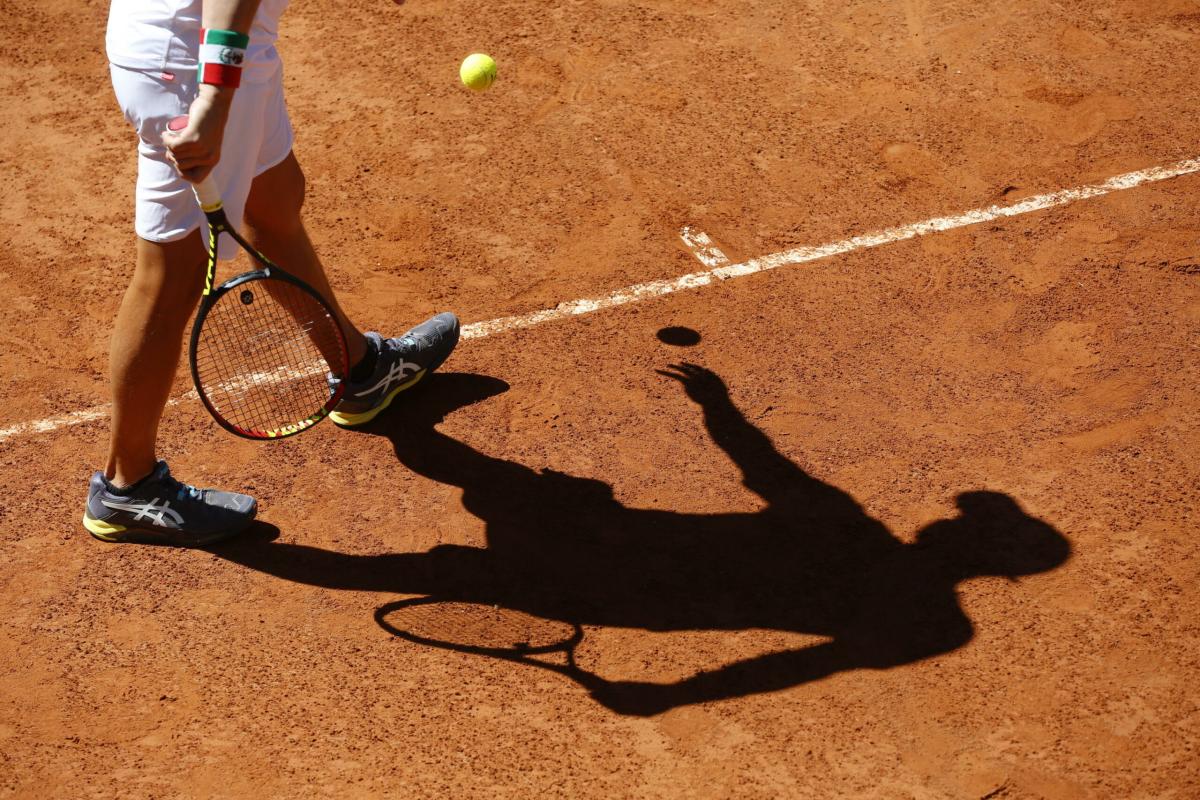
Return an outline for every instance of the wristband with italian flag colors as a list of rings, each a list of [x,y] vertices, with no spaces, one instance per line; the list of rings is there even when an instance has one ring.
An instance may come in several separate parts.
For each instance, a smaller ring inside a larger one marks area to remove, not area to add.
[[[234,31],[201,29],[198,69],[198,83],[237,88],[240,84],[242,67],[249,41],[248,35]]]

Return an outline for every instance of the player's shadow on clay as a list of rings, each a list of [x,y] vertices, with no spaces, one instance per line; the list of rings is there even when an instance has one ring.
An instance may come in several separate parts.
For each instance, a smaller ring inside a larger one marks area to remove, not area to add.
[[[957,601],[956,585],[974,576],[1022,576],[1054,569],[1069,558],[1069,541],[1051,526],[1026,514],[1012,498],[995,492],[973,491],[957,496],[958,516],[925,526],[910,545],[898,540],[844,491],[815,478],[784,456],[734,405],[721,378],[704,368],[684,364],[666,371],[699,407],[709,434],[741,471],[744,485],[768,504],[756,513],[697,514],[625,507],[605,482],[530,467],[486,454],[439,431],[436,425],[450,412],[506,391],[508,385],[494,378],[462,374],[434,375],[427,386],[367,432],[388,437],[401,464],[422,476],[461,488],[463,507],[486,524],[487,547],[438,546],[427,552],[356,556],[305,546],[243,539],[214,549],[223,557],[280,577],[329,588],[425,595],[443,602],[464,601],[515,610],[577,626],[615,626],[653,631],[771,629],[818,635],[828,640],[812,646],[711,665],[675,683],[612,681],[572,664],[555,670],[576,680],[600,703],[621,714],[650,715],[683,705],[779,690],[848,670],[891,668],[952,651],[971,640],[974,628]],[[376,617],[389,630],[384,615],[406,601],[385,605]]]

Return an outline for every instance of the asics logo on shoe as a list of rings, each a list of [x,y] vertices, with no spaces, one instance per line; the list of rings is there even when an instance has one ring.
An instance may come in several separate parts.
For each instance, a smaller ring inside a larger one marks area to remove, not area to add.
[[[401,361],[391,366],[387,375],[375,385],[360,392],[355,393],[354,396],[361,397],[368,395],[380,390],[386,391],[391,388],[392,384],[403,380],[411,375],[420,371],[423,367],[414,363]]]
[[[178,512],[170,508],[170,502],[155,498],[145,503],[124,503],[101,499],[102,504],[111,509],[137,513],[133,521],[139,521],[145,518],[152,520],[157,526],[172,527],[163,519],[168,517],[175,527],[181,527],[185,519]],[[155,506],[157,502],[162,502],[162,506]]]

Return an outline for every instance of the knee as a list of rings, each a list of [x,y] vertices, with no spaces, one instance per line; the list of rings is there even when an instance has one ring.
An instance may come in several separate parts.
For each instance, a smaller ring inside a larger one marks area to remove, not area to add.
[[[163,244],[140,240],[137,264],[128,292],[140,303],[148,304],[158,314],[188,316],[202,293],[206,261],[204,250],[197,237],[195,242],[188,240]]]
[[[196,270],[182,270],[158,277],[152,277],[136,274],[128,289],[127,296],[132,295],[131,300],[148,308],[152,316],[164,319],[186,321],[198,302],[203,289],[203,268]]]

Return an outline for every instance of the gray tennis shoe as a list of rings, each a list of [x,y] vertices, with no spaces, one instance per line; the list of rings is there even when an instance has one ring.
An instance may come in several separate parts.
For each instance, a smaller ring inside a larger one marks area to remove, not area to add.
[[[397,395],[415,385],[428,374],[444,363],[456,346],[460,333],[459,320],[451,313],[441,313],[415,327],[400,337],[385,339],[373,331],[365,335],[376,349],[377,359],[373,374],[365,380],[347,385],[344,396],[330,416],[337,425],[345,427],[359,426],[371,421],[388,407]]]
[[[165,461],[160,461],[150,475],[127,489],[118,489],[98,471],[91,477],[83,525],[94,537],[107,542],[129,542],[163,544],[185,547],[201,547],[238,534],[250,525],[258,511],[256,501],[251,496],[208,489],[198,489],[173,478]]]

